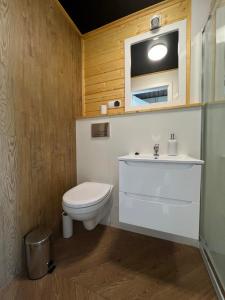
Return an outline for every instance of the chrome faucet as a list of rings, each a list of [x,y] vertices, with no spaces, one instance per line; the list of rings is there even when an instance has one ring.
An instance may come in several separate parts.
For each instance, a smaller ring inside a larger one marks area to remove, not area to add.
[[[157,159],[159,156],[159,144],[155,144],[153,150],[154,148],[154,154],[153,154],[155,159]]]

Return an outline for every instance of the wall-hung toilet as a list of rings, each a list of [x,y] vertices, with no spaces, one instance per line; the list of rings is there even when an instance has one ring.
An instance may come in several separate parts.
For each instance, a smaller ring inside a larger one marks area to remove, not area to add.
[[[69,232],[69,234],[64,234],[64,237],[70,237],[72,234],[72,220],[77,220],[83,222],[84,226],[87,230],[91,230],[95,228],[98,223],[109,213],[111,206],[111,197],[113,186],[109,184],[98,183],[92,182],[85,182],[66,192],[63,196],[62,206],[64,211],[67,215],[65,219],[63,217],[63,224],[65,231]]]

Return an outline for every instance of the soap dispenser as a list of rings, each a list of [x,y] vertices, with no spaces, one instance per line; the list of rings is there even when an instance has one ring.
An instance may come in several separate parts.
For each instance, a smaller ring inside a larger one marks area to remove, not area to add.
[[[168,141],[168,155],[171,156],[176,156],[177,154],[177,140],[175,139],[175,135],[176,134],[172,133],[171,132],[170,137]]]

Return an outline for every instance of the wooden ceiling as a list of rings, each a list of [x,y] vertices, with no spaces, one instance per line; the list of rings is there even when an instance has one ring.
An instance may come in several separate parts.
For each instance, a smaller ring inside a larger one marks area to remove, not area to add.
[[[140,10],[147,7],[163,1],[164,0],[84,0],[80,1],[72,0],[58,0],[62,5],[79,29],[81,33],[86,33],[118,19]]]

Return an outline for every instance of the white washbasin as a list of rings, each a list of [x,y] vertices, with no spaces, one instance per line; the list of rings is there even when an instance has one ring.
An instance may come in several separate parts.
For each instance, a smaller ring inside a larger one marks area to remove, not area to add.
[[[140,161],[158,163],[173,163],[192,164],[196,164],[200,165],[204,164],[204,161],[202,160],[196,159],[187,155],[167,156],[169,155],[160,155],[156,158],[152,155],[154,154],[141,154],[137,155],[133,154],[129,154],[129,155],[119,157],[118,160],[121,161]]]

